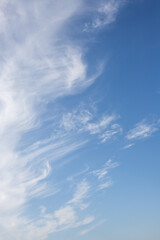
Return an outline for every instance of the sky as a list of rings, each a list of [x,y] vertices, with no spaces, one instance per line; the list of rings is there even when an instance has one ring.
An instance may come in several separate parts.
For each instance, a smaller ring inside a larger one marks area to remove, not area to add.
[[[107,240],[160,240],[160,190],[159,186],[160,180],[160,107],[160,73],[159,69],[160,55],[160,2],[155,0],[34,0],[0,0],[0,7],[0,185],[0,240]]]

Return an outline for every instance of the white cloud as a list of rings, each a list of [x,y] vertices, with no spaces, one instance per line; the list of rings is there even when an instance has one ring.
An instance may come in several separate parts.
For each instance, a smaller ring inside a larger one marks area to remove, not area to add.
[[[63,206],[53,212],[47,213],[47,209],[45,206],[41,207],[41,215],[32,221],[24,217],[19,216],[14,213],[0,217],[0,225],[1,231],[0,235],[4,236],[3,235],[5,229],[8,229],[7,235],[6,235],[5,239],[8,240],[12,237],[13,240],[19,240],[23,238],[25,240],[33,239],[36,240],[43,240],[47,238],[50,233],[61,231],[71,228],[76,228],[82,226],[87,225],[94,221],[94,216],[80,217],[79,218],[77,208],[74,206],[75,202],[79,202],[86,197],[86,192],[88,191],[87,182],[83,181],[83,182],[79,183],[73,197],[76,201],[71,201],[67,203]],[[9,229],[8,228],[9,224]]]
[[[108,169],[112,169],[117,167],[120,165],[116,162],[113,162],[112,159],[109,159],[105,164],[105,168]]]
[[[62,225],[66,224],[68,225],[69,223],[69,225],[73,224],[76,220],[75,212],[74,211],[72,207],[71,206],[67,206],[65,207],[55,211],[54,216],[58,221],[58,225]]]
[[[112,23],[116,20],[117,15],[121,6],[124,1],[116,0],[108,0],[106,1],[102,1],[102,3],[98,4],[101,6],[97,6],[97,8],[94,13],[95,16],[92,22],[88,22],[85,24],[84,31],[92,31],[92,30],[101,28],[108,25]]]
[[[85,229],[80,232],[81,235],[84,235],[91,231],[92,231],[99,226],[103,224],[106,220],[103,220]]]
[[[84,129],[86,125],[89,121],[93,119],[93,115],[89,110],[85,109],[82,109],[78,110],[78,109],[71,112],[69,112],[65,114],[63,114],[62,119],[60,125],[61,127],[65,127],[63,128],[68,131],[73,130],[84,131]]]
[[[128,149],[132,147],[133,146],[135,145],[132,143],[130,144],[125,145],[122,149]]]
[[[97,179],[101,179],[108,174],[108,172],[105,166],[104,168],[101,168],[103,169],[93,171],[93,174],[99,178]]]
[[[104,116],[98,119],[95,119],[95,113],[85,109],[82,109],[78,110],[78,109],[71,112],[64,114],[63,115],[60,125],[62,127],[67,131],[75,131],[75,130],[80,133],[84,132],[88,132],[91,135],[99,135],[99,139],[100,138],[102,143],[103,143],[117,134],[122,132],[122,129],[119,124],[113,123],[116,119],[117,121],[117,116],[112,114],[108,115],[104,115]]]
[[[108,181],[102,183],[98,186],[98,190],[102,190],[109,187],[113,185],[113,181],[109,179],[110,180],[106,180]]]
[[[155,132],[158,131],[158,127],[157,123],[147,123],[147,121],[145,120],[142,121],[136,124],[136,126],[134,128],[130,130],[126,136],[127,139],[132,140],[137,139],[141,139],[149,137]]]
[[[99,182],[98,181],[98,185],[97,190],[104,190],[102,189],[107,188],[113,185],[113,183],[112,179],[108,176],[109,170],[115,168],[119,166],[120,165],[116,162],[114,162],[110,159],[104,164],[103,168],[92,171],[91,174],[92,174],[97,177]]]
[[[84,204],[83,201],[85,199],[88,197],[88,193],[90,189],[90,187],[89,183],[85,180],[84,180],[78,184],[76,191],[73,197],[68,203],[77,205],[82,209],[86,207],[87,206],[89,205]]]
[[[88,123],[88,126],[87,124],[86,128],[90,133],[91,134],[95,134],[99,133],[103,130],[106,129],[106,128],[110,123],[116,119],[116,116],[112,115],[108,116],[104,116],[99,122],[95,123]]]
[[[73,181],[74,179],[75,178],[80,176],[81,175],[86,173],[87,171],[88,173],[89,167],[87,167],[83,170],[78,172],[67,178],[68,181]]]
[[[114,162],[110,159],[104,164],[103,168],[96,170],[92,171],[92,174],[98,177],[98,179],[102,179],[103,178],[107,175],[109,170],[115,168],[119,166],[120,165],[116,162]]]
[[[106,131],[101,135],[100,136],[101,142],[104,143],[108,140],[115,136],[116,135],[122,132],[122,129],[119,124],[113,124],[111,127],[111,129]]]

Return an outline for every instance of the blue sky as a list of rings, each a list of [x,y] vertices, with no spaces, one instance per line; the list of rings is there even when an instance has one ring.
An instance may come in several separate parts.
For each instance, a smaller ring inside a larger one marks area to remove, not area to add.
[[[144,240],[160,240],[160,206],[159,174],[160,166],[159,160],[160,150],[159,146],[160,138],[160,86],[158,65],[160,60],[160,33],[159,29],[160,15],[160,4],[158,0],[153,1],[149,0],[92,0],[73,0],[19,1],[0,0],[0,50],[1,54],[0,63],[0,166],[0,239],[7,240],[75,240],[107,240]]]

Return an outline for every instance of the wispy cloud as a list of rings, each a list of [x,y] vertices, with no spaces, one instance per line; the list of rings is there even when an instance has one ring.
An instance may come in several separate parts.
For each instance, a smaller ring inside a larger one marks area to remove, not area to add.
[[[128,149],[132,147],[133,145],[134,147],[134,143],[129,144],[125,145],[122,149]]]
[[[104,164],[103,168],[96,170],[95,170],[90,173],[97,177],[99,182],[97,188],[98,190],[102,190],[109,187],[113,185],[113,182],[111,178],[108,174],[110,169],[112,169],[117,167],[120,165],[116,162],[114,162],[110,159]]]
[[[112,115],[108,115],[110,116],[104,116],[101,120],[96,123],[88,123],[88,126],[87,124],[86,128],[90,133],[91,134],[95,134],[99,133],[103,130],[106,129],[107,126],[111,124],[110,123],[116,119],[116,116]]]
[[[83,204],[83,199],[87,198],[90,187],[90,186],[86,180],[84,180],[78,184],[76,191],[73,197],[69,202],[70,203],[77,205],[77,203],[79,207],[84,208],[82,207],[86,205]]]
[[[96,228],[101,225],[105,222],[107,221],[105,220],[101,220],[101,221],[85,229],[80,232],[81,235],[84,235],[91,231],[92,231]]]
[[[71,112],[64,114],[60,123],[60,126],[64,128],[67,131],[76,131],[80,133],[85,132],[89,133],[91,135],[98,135],[98,136],[101,141],[101,143],[105,143],[108,140],[112,138],[116,135],[121,133],[122,129],[120,125],[114,122],[116,121],[118,117],[117,116],[113,114],[107,115],[107,114],[98,119],[95,119],[95,113],[90,111],[86,109],[82,109],[78,110],[78,109]]]
[[[89,168],[90,167],[87,167],[83,170],[78,172],[71,176],[66,179],[69,181],[73,181],[74,179],[75,178],[80,176],[88,172]]]
[[[96,176],[99,178],[97,179],[100,179],[104,177],[108,172],[108,170],[118,167],[120,165],[116,162],[113,162],[110,158],[104,165],[104,167],[100,169],[96,170],[95,169],[92,173]]]
[[[98,185],[98,190],[102,190],[106,188],[111,187],[113,185],[113,181],[110,179],[108,179],[108,180],[102,183],[100,183],[99,187]]]
[[[92,31],[92,30],[101,28],[110,24],[114,22],[115,21],[120,8],[124,2],[125,1],[115,0],[108,0],[106,1],[102,1],[97,8],[93,15],[95,16],[92,22],[88,22],[85,24],[84,31]]]
[[[110,130],[105,131],[102,135],[100,135],[101,142],[104,143],[108,140],[112,138],[116,135],[121,133],[122,131],[122,129],[119,124],[115,124],[111,125],[111,126]]]
[[[147,120],[142,120],[141,122],[137,123],[135,127],[128,132],[126,136],[127,139],[132,140],[141,139],[149,137],[155,132],[159,130],[157,122],[152,123],[148,123]]]

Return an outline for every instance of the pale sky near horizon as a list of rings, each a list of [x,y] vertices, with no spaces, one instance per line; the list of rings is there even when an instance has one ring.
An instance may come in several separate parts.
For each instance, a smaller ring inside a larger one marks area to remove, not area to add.
[[[160,234],[160,158],[160,70],[159,66],[160,58],[160,2],[156,0],[29,0],[0,0],[0,7],[0,185],[0,240],[133,240],[160,240]]]

